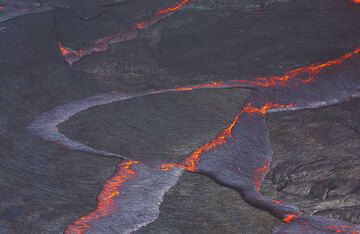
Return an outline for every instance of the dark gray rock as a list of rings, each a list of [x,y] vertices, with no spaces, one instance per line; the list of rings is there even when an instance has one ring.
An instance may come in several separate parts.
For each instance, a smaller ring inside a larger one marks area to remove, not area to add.
[[[281,113],[269,116],[268,123],[270,130],[270,137],[274,152],[271,170],[262,189],[263,193],[279,200],[283,200],[288,203],[295,204],[308,214],[318,215],[329,218],[338,219],[355,223],[360,223],[359,208],[359,187],[360,181],[359,172],[359,163],[360,137],[359,133],[360,107],[359,99],[339,105],[313,110],[295,112],[291,114]]]
[[[360,45],[360,9],[347,0],[321,1],[209,1],[195,0],[181,11],[140,32],[136,39],[113,45],[105,52],[88,56],[71,67],[64,63],[59,53],[58,41],[71,48],[79,49],[105,36],[115,33],[169,3],[165,1],[53,1],[1,1],[10,11],[0,12],[0,111],[0,233],[62,233],[68,224],[92,211],[96,206],[96,197],[107,179],[111,177],[119,160],[71,151],[32,136],[26,127],[38,116],[54,107],[110,91],[135,92],[167,88],[219,80],[243,79],[282,74],[287,71],[309,64],[336,58]],[[271,114],[268,120],[271,141],[274,151],[272,168],[262,189],[264,194],[298,206],[307,214],[359,223],[359,168],[358,164],[359,140],[359,100],[321,109]],[[201,90],[193,92],[164,94],[96,107],[80,113],[58,127],[71,138],[95,147],[146,161],[177,162],[190,152],[209,140],[228,124],[243,105],[250,91]],[[215,183],[203,176],[185,174],[178,185],[165,197],[158,220],[139,232],[259,232],[269,232],[280,221],[244,203],[238,193]],[[355,77],[358,73],[356,61],[339,69],[337,80],[345,75]]]

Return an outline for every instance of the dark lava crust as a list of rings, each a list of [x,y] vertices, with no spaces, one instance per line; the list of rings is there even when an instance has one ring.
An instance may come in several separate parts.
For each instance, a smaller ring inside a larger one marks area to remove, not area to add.
[[[221,80],[241,79],[248,80],[261,76],[277,75],[312,63],[328,61],[352,50],[360,45],[360,8],[347,0],[194,0],[181,10],[140,33],[132,40],[112,45],[106,52],[90,55],[70,67],[60,56],[58,42],[75,49],[87,46],[103,36],[110,35],[141,18],[151,15],[155,7],[163,7],[167,1],[127,0],[2,0],[0,6],[0,233],[62,233],[69,223],[93,210],[96,206],[96,198],[107,179],[111,177],[119,160],[80,152],[71,151],[33,136],[26,128],[36,117],[54,107],[102,93],[117,91],[133,93],[148,90],[161,89]],[[360,158],[360,101],[357,99],[334,106],[318,109],[269,114],[267,118],[271,142],[274,153],[270,171],[261,189],[264,195],[298,206],[305,213],[348,221],[355,224],[360,224]],[[247,90],[205,90],[188,93],[167,94],[142,98],[96,107],[80,113],[58,127],[62,132],[72,138],[92,146],[144,160],[176,161],[215,136],[222,128],[227,126],[252,92]],[[138,231],[144,233],[174,232],[221,233],[268,233],[281,221],[243,202],[237,192],[220,186],[203,176],[186,173],[164,198],[158,219]]]
[[[313,110],[300,111],[292,113],[277,113],[268,117],[268,124],[270,131],[270,140],[274,151],[271,169],[262,188],[262,193],[275,199],[282,200],[288,203],[297,205],[306,213],[335,219],[339,219],[359,224],[360,220],[360,126],[360,99],[356,99],[339,105]]]

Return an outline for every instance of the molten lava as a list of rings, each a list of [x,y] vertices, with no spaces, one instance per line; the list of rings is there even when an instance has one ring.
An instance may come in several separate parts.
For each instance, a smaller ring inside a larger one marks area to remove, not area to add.
[[[118,165],[115,175],[106,182],[102,190],[98,196],[98,204],[95,210],[87,215],[80,218],[75,221],[67,227],[65,234],[77,234],[84,233],[87,229],[91,227],[91,222],[111,214],[116,207],[115,198],[119,196],[120,192],[119,188],[127,181],[136,176],[136,172],[131,168],[131,165],[139,163],[138,161],[128,161]],[[228,127],[224,129],[214,138],[191,153],[183,162],[175,164],[169,163],[161,165],[161,169],[166,171],[173,167],[178,167],[188,171],[194,172],[198,171],[197,164],[201,159],[202,154],[210,151],[218,147],[226,144],[228,138],[232,138],[232,131],[241,114],[245,113],[252,117],[253,114],[264,115],[271,109],[287,109],[293,107],[293,104],[283,104],[268,102],[260,107],[253,106],[252,103],[247,103],[238,115],[234,119]],[[360,53],[360,47],[336,59],[318,64],[312,64],[287,72],[283,75],[268,77],[259,77],[252,81],[244,80],[234,80],[230,81],[261,87],[267,87],[286,86],[290,80],[295,80],[302,83],[309,83],[313,81],[319,73],[325,69],[342,63]],[[270,167],[270,160],[266,158],[261,166],[255,168],[253,176],[254,186],[257,192],[259,190],[264,178]],[[178,91],[188,91],[205,88],[217,88],[224,87],[224,82],[213,82],[209,83],[185,87],[180,87],[173,90]],[[165,9],[157,11],[154,15],[165,15],[170,14],[180,9],[190,1],[188,0],[181,0],[180,2]],[[349,226],[328,226],[327,228],[337,233],[347,233],[360,234]],[[76,51],[68,49],[58,42],[59,50],[62,56],[73,54],[78,55],[82,50]],[[144,29],[158,21],[158,19],[151,21],[140,21],[133,25],[136,29]],[[290,223],[296,219],[299,214],[295,213],[287,214],[281,220],[286,223]],[[273,204],[281,205],[282,201],[272,200]],[[111,39],[101,40],[101,43],[107,43]],[[355,3],[360,4],[360,0],[350,0]],[[0,10],[4,9],[0,5]]]
[[[136,172],[130,168],[131,165],[140,163],[137,161],[127,161],[118,165],[116,172],[113,177],[106,181],[106,182],[97,198],[98,202],[96,209],[92,212],[76,220],[68,226],[64,233],[67,234],[81,234],[85,233],[86,229],[91,228],[91,221],[104,217],[112,213],[116,205],[115,198],[121,194],[119,188],[123,183],[136,176]]]
[[[60,52],[62,56],[65,56],[71,53],[71,51],[65,47],[63,46],[61,42],[58,42],[58,47]]]
[[[179,2],[170,7],[165,9],[160,10],[155,14],[168,14],[179,10],[180,9],[190,1],[188,0],[183,0]]]
[[[296,219],[297,217],[297,215],[295,214],[289,214],[281,220],[283,220],[283,222],[288,223],[289,223]]]
[[[356,55],[360,54],[360,46],[352,51],[343,55],[339,58],[332,60],[319,64],[311,64],[285,73],[285,75],[269,77],[270,78],[264,77],[259,77],[252,81],[244,80],[231,80],[231,82],[237,82],[246,84],[254,86],[265,87],[286,86],[287,82],[295,78],[300,75],[304,74],[306,78],[297,80],[303,83],[308,83],[312,81],[316,75],[324,69],[332,66],[341,64],[345,61],[355,56]]]
[[[197,89],[206,88],[214,88],[223,87],[224,82],[212,82],[208,83],[196,85],[191,86],[187,87],[179,87],[175,89],[178,91],[189,91]]]
[[[239,117],[239,115],[237,115],[229,126],[225,129],[213,139],[209,142],[200,147],[193,152],[190,156],[185,159],[185,161],[179,164],[163,164],[161,167],[162,170],[169,170],[169,168],[176,167],[182,168],[188,171],[195,172],[197,171],[196,164],[200,159],[202,154],[205,152],[211,151],[213,149],[226,143],[226,139],[232,137],[232,130],[236,123]]]
[[[360,234],[360,232],[356,230],[353,227],[345,225],[343,226],[327,226],[328,229],[332,230],[337,233],[343,233],[356,234]]]
[[[250,103],[247,104],[242,110],[242,112],[250,114],[256,114],[265,115],[268,110],[271,109],[285,108],[290,108],[294,106],[293,104],[281,104],[268,102],[260,108],[255,107]]]
[[[226,139],[232,137],[232,130],[236,123],[241,113],[261,114],[262,115],[266,114],[267,110],[275,108],[288,108],[294,106],[291,104],[287,104],[287,105],[272,103],[269,102],[260,108],[253,107],[250,102],[243,108],[240,114],[237,115],[229,126],[209,142],[203,145],[194,151],[190,156],[185,159],[185,161],[177,164],[167,163],[162,165],[161,169],[166,171],[173,167],[178,167],[184,169],[188,171],[195,172],[197,171],[196,167],[196,163],[201,159],[201,155],[205,152],[208,152],[217,147],[226,144]],[[176,90],[192,90],[196,88],[209,87],[217,87],[223,84],[222,83],[216,82],[211,82],[213,83],[204,84],[197,86],[192,86],[189,88],[179,88]],[[261,167],[259,170],[263,170]]]
[[[265,175],[270,169],[270,160],[264,160],[264,162],[262,166],[256,168],[254,172],[254,184],[256,191],[259,191],[261,185],[263,181]]]
[[[145,23],[143,22],[138,22],[135,24],[137,29],[145,29]]]
[[[179,10],[189,2],[189,0],[181,0],[181,1],[167,8],[159,10],[154,14],[143,20],[135,23],[128,27],[128,30],[123,31],[107,36],[96,41],[93,45],[88,48],[85,48],[77,50],[70,50],[66,48],[60,43],[58,43],[60,52],[64,59],[64,61],[71,65],[76,62],[83,58],[84,56],[89,55],[95,53],[103,52],[107,50],[109,45],[112,44],[130,40],[137,37],[137,35],[134,35],[134,30],[143,30],[165,18],[175,12]],[[76,57],[69,60],[64,57],[69,54],[73,55]]]

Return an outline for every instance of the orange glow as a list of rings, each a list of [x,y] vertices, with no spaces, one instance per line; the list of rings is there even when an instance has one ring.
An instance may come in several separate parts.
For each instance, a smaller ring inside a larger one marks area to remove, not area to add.
[[[201,156],[204,152],[208,152],[217,147],[226,143],[226,139],[232,137],[232,130],[236,123],[239,117],[239,115],[237,115],[230,125],[214,138],[209,142],[200,147],[193,152],[190,156],[185,159],[185,161],[179,164],[162,164],[161,169],[166,171],[173,167],[178,167],[184,169],[188,171],[195,172],[197,171],[196,164],[201,158]]]
[[[108,180],[106,182],[97,198],[98,202],[96,209],[92,212],[76,220],[68,226],[64,233],[67,234],[81,234],[85,233],[86,229],[90,228],[91,226],[90,222],[94,220],[99,219],[108,215],[112,213],[112,212],[115,207],[115,198],[120,195],[119,187],[125,182],[130,179],[136,177],[136,172],[130,168],[131,165],[140,163],[137,161],[128,161],[118,165],[116,173]]]
[[[232,80],[232,82],[237,82],[251,85],[256,86],[264,87],[285,86],[289,80],[293,79],[301,74],[307,74],[307,77],[298,81],[305,83],[309,83],[314,80],[315,76],[319,73],[324,69],[332,66],[341,64],[345,61],[360,53],[360,46],[354,50],[350,52],[345,54],[339,58],[320,64],[311,64],[307,66],[296,69],[285,73],[285,75],[269,77],[261,77],[257,78],[253,81],[243,80]]]
[[[360,234],[360,232],[355,230],[350,226],[345,225],[343,226],[327,226],[327,228],[332,230],[337,233],[347,233],[356,234]]]
[[[177,11],[180,9],[190,1],[188,0],[183,0],[174,5],[168,8],[161,10],[158,11],[157,14],[166,14]]]
[[[236,123],[240,115],[237,115],[230,125],[214,138],[209,142],[203,145],[194,151],[190,156],[186,158],[184,162],[172,164],[173,163],[167,163],[162,165],[161,169],[166,171],[173,167],[178,167],[184,169],[188,171],[195,172],[197,171],[196,164],[201,158],[201,156],[204,152],[208,152],[217,147],[226,144],[226,139],[232,137],[232,130]],[[275,108],[288,108],[294,106],[291,104],[284,105],[280,104],[269,103],[264,104],[264,106],[260,108],[253,107],[250,102],[244,107],[241,113],[245,112],[246,113],[255,114],[253,113],[265,115],[268,109]],[[208,87],[217,87],[222,85],[221,81],[209,83],[190,87],[177,88],[177,90],[191,90],[199,88]]]
[[[263,106],[260,108],[255,107],[250,103],[249,103],[243,108],[242,112],[252,114],[258,114],[265,115],[266,113],[269,109],[280,108],[289,108],[295,106],[292,104],[280,104],[268,102]]]
[[[360,0],[352,0],[352,2],[357,3],[355,4],[360,4]]]
[[[119,32],[113,35],[110,35],[104,38],[97,40],[92,47],[76,50],[72,50],[65,47],[59,42],[58,43],[59,48],[60,52],[63,57],[70,54],[77,58],[65,59],[67,58],[63,59],[70,65],[78,61],[83,57],[94,53],[103,52],[108,49],[109,44],[117,43],[123,41],[132,39],[138,36],[132,34],[135,32],[131,31],[135,29],[141,30],[145,29],[170,15],[172,13],[179,10],[189,2],[189,0],[180,0],[180,2],[174,4],[167,8],[160,10],[156,12],[151,16],[147,18],[142,21],[137,22],[129,27],[130,31],[128,32]],[[117,37],[121,37],[120,39]]]
[[[283,202],[279,200],[273,200],[271,201],[275,204],[279,204],[277,205],[283,204]]]
[[[267,173],[270,169],[270,160],[264,160],[264,164],[262,166],[258,167],[255,169],[254,182],[255,189],[258,191],[260,188],[261,184],[262,184],[265,173]]]
[[[138,22],[135,24],[137,29],[144,29],[145,27],[145,23],[143,22]]]
[[[190,87],[178,87],[180,88],[176,88],[176,90],[181,91],[190,91],[194,89]]]
[[[59,42],[58,43],[59,50],[62,56],[65,56],[71,53],[71,51],[65,47]]]
[[[283,222],[288,223],[292,222],[293,220],[297,218],[297,215],[293,214],[288,214],[284,219],[283,217]]]
[[[189,91],[197,89],[206,88],[212,88],[223,87],[223,82],[211,82],[209,83],[201,84],[188,87],[182,87],[176,88],[176,90],[181,91]]]

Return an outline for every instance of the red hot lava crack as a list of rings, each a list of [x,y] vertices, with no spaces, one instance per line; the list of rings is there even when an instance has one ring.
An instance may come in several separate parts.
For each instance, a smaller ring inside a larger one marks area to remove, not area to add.
[[[116,207],[115,198],[121,195],[120,188],[125,182],[135,177],[136,177],[136,172],[131,167],[132,165],[140,163],[138,161],[127,161],[122,163],[117,166],[116,173],[109,179],[105,183],[100,193],[97,198],[98,202],[96,209],[92,212],[76,220],[68,226],[64,233],[67,234],[83,234],[87,229],[91,227],[91,222],[102,218],[114,212]]]

